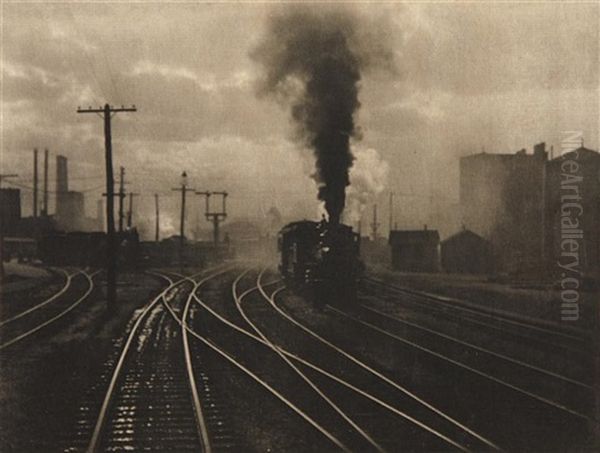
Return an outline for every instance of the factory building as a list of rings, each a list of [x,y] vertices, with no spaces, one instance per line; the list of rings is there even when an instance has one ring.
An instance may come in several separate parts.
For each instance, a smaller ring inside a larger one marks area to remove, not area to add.
[[[20,190],[11,188],[2,188],[0,191],[0,219],[2,231],[5,236],[18,236],[19,223],[21,218],[21,211]]]
[[[428,272],[430,273],[439,271],[439,249],[440,239],[438,231],[434,230],[428,230],[426,226],[423,230],[398,230],[390,232],[389,241],[391,248],[392,269],[406,272]]]
[[[467,228],[491,242],[501,269],[509,271],[521,271],[538,267],[542,261],[543,249],[544,173],[548,157],[544,142],[534,146],[533,154],[527,154],[525,148],[513,154],[494,154],[482,153],[460,158],[460,204],[462,221]]]

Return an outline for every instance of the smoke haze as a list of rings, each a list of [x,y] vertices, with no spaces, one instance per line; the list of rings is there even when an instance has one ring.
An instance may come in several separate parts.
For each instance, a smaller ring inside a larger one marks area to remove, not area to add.
[[[392,53],[386,46],[384,35],[368,29],[371,24],[361,23],[357,16],[348,11],[327,10],[316,13],[303,8],[293,10],[274,16],[267,28],[265,38],[254,51],[252,57],[262,66],[264,73],[259,89],[260,93],[273,95],[281,102],[290,106],[291,116],[295,126],[295,141],[313,150],[315,158],[315,170],[312,176],[318,187],[318,199],[323,201],[330,221],[334,223],[339,222],[345,205],[346,188],[350,183],[349,175],[354,159],[350,145],[352,139],[360,140],[360,135],[355,120],[355,114],[360,107],[359,93],[362,70],[376,66],[391,67]]]

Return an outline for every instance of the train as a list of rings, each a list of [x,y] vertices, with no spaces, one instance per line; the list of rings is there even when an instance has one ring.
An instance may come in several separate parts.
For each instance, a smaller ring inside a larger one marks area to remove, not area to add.
[[[349,226],[339,223],[331,223],[324,220],[319,222],[304,220],[291,223],[283,227],[278,235],[279,271],[286,286],[301,294],[320,308],[326,304],[335,305],[350,305],[356,301],[358,283],[364,272],[364,264],[360,258],[360,236]]]

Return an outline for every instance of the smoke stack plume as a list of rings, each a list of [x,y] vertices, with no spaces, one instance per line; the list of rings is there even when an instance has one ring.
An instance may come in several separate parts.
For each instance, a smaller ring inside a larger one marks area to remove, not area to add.
[[[375,28],[371,30],[355,16],[348,11],[328,10],[316,13],[305,9],[294,9],[273,17],[269,25],[267,35],[251,56],[264,68],[264,76],[260,89],[261,93],[275,96],[278,100],[290,106],[291,116],[296,127],[296,140],[314,151],[316,169],[312,176],[318,187],[318,199],[323,201],[331,222],[338,223],[345,205],[346,187],[350,184],[349,172],[354,160],[350,147],[350,139],[359,139],[355,122],[355,114],[360,106],[358,96],[362,71],[375,63],[390,62],[392,53],[384,45],[383,33]]]

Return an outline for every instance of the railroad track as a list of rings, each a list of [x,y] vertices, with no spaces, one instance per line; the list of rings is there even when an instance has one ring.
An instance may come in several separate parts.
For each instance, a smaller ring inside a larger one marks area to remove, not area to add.
[[[202,335],[190,326],[193,316],[192,306],[194,302],[203,303],[196,293],[211,278],[207,278],[197,282],[195,287],[182,310],[178,313],[169,303],[165,304],[174,318],[180,325],[185,337],[192,336],[198,345],[202,345],[214,353],[214,357],[221,359],[220,366],[228,365],[250,381],[258,385],[267,393],[292,412],[298,415],[308,424],[314,428],[339,449],[349,451],[349,449],[330,433],[272,385],[258,373],[252,370],[227,349],[216,344],[214,340]],[[219,414],[217,409],[217,413],[213,419],[208,419],[206,425],[207,436],[213,444],[216,451],[232,448],[239,452],[231,442],[231,438],[235,439],[235,435],[228,429],[224,437],[222,425],[218,421],[224,414]],[[230,442],[223,447],[223,439]],[[196,367],[192,367],[191,374]],[[236,442],[243,442],[236,438]],[[214,369],[214,364],[210,369]]]
[[[578,328],[568,327],[551,322],[533,318],[502,310],[493,309],[465,301],[388,284],[373,278],[365,278],[362,285],[369,293],[373,293],[381,297],[393,297],[394,301],[421,312],[426,311],[429,316],[433,313],[457,321],[466,326],[491,331],[504,336],[518,337],[546,348],[563,351],[580,356],[589,356],[591,344],[590,332]]]
[[[59,297],[67,291],[71,285],[74,276],[78,274],[79,270],[73,272],[69,272],[64,269],[57,269],[56,271],[64,276],[64,283],[60,289],[50,296],[45,298],[40,302],[32,302],[29,297],[24,297],[25,301],[20,301],[32,306],[22,310],[19,303],[15,304],[11,303],[5,304],[2,308],[3,314],[8,312],[12,313],[0,320],[0,327],[6,324],[8,324],[50,303]],[[13,309],[13,304],[16,307]]]
[[[390,383],[384,383],[376,370],[368,370],[379,384],[367,383],[356,375],[363,372],[354,370],[353,383],[348,380],[350,368],[347,363],[344,370],[332,372],[314,363],[315,356],[310,354],[310,360],[293,353],[271,341],[262,329],[250,319],[243,307],[245,298],[254,293],[269,300],[264,288],[271,285],[262,284],[259,277],[255,285],[240,293],[237,288],[245,272],[237,277],[232,286],[233,299],[240,316],[236,322],[231,321],[204,302],[194,294],[196,302],[223,324],[235,331],[267,348],[284,363],[273,369],[275,362],[269,361],[269,366],[280,382],[285,381],[283,392],[294,389],[297,393],[289,396],[300,406],[303,399],[312,401],[309,411],[299,411],[297,405],[295,410],[316,429],[339,448],[363,451],[378,451],[398,449],[400,445],[406,450],[422,448],[424,438],[430,447],[448,449],[467,450],[474,448],[481,450],[499,449],[494,444],[481,436],[438,412],[427,420],[430,424],[439,426],[441,422],[452,425],[452,434],[456,437],[456,429],[460,430],[460,441],[454,440],[433,427],[402,411],[397,407],[406,401],[389,403]],[[292,385],[292,379],[288,377],[290,368],[301,380],[302,386]],[[189,334],[199,339],[207,339],[188,327]],[[261,369],[261,376],[255,378],[264,381],[270,379]],[[315,404],[313,393],[321,400],[321,404]],[[420,416],[423,416],[423,402],[419,402]],[[324,353],[322,346],[320,353],[331,359],[331,354]],[[436,411],[429,405],[424,412]],[[250,326],[255,333],[246,329],[243,324]],[[377,440],[367,430],[379,435]],[[403,430],[398,431],[398,425],[403,426]],[[252,349],[254,355],[258,352]]]
[[[189,353],[179,334],[178,326],[164,308],[164,303],[174,307],[182,303],[193,286],[188,277],[173,279],[165,274],[153,273],[167,280],[167,287],[162,291],[142,309],[133,323],[114,364],[105,394],[98,412],[87,448],[87,452],[124,450],[145,451],[199,451],[210,452],[211,448],[203,434],[203,413],[191,398],[197,383],[190,379],[186,365]]]
[[[590,385],[492,352],[464,342],[460,342],[449,336],[398,318],[374,310],[370,307],[363,306],[356,310],[343,310],[338,307],[327,306],[327,311],[339,317],[342,323],[352,323],[361,329],[355,333],[370,338],[374,335],[397,344],[400,349],[385,349],[388,353],[399,354],[408,350],[421,364],[425,361],[435,367],[436,372],[455,381],[472,383],[470,387],[479,389],[481,399],[494,394],[492,401],[502,401],[510,411],[506,414],[508,426],[518,420],[532,421],[538,419],[537,423],[553,426],[558,429],[568,425],[566,430],[583,436],[587,426],[595,426],[598,422],[591,416],[593,399],[593,390]],[[487,369],[483,371],[456,359],[456,347],[472,350],[463,356],[485,364]],[[517,385],[498,375],[503,368],[512,370],[512,377],[517,376],[521,382]],[[407,338],[406,327],[420,332],[418,341],[414,338]],[[554,389],[559,388],[563,390],[548,396],[539,391],[545,387]],[[506,445],[511,439],[501,439],[502,445]],[[553,432],[551,428],[543,435],[547,436]],[[528,381],[532,388],[523,386]],[[475,402],[479,396],[471,395]],[[439,344],[434,351],[433,344]],[[466,401],[463,395],[459,401]],[[440,347],[439,342],[447,343]],[[282,311],[283,316],[290,316]],[[452,344],[452,348],[448,348],[448,344]],[[553,381],[551,385],[547,385],[549,381]]]
[[[5,350],[31,337],[41,330],[55,323],[80,305],[91,293],[95,287],[93,279],[100,271],[90,273],[80,270],[68,275],[65,285],[54,295],[26,310],[5,320],[0,323],[0,336],[1,340],[0,351]],[[85,281],[86,287],[82,295],[68,293],[76,292],[73,281],[79,276]]]

